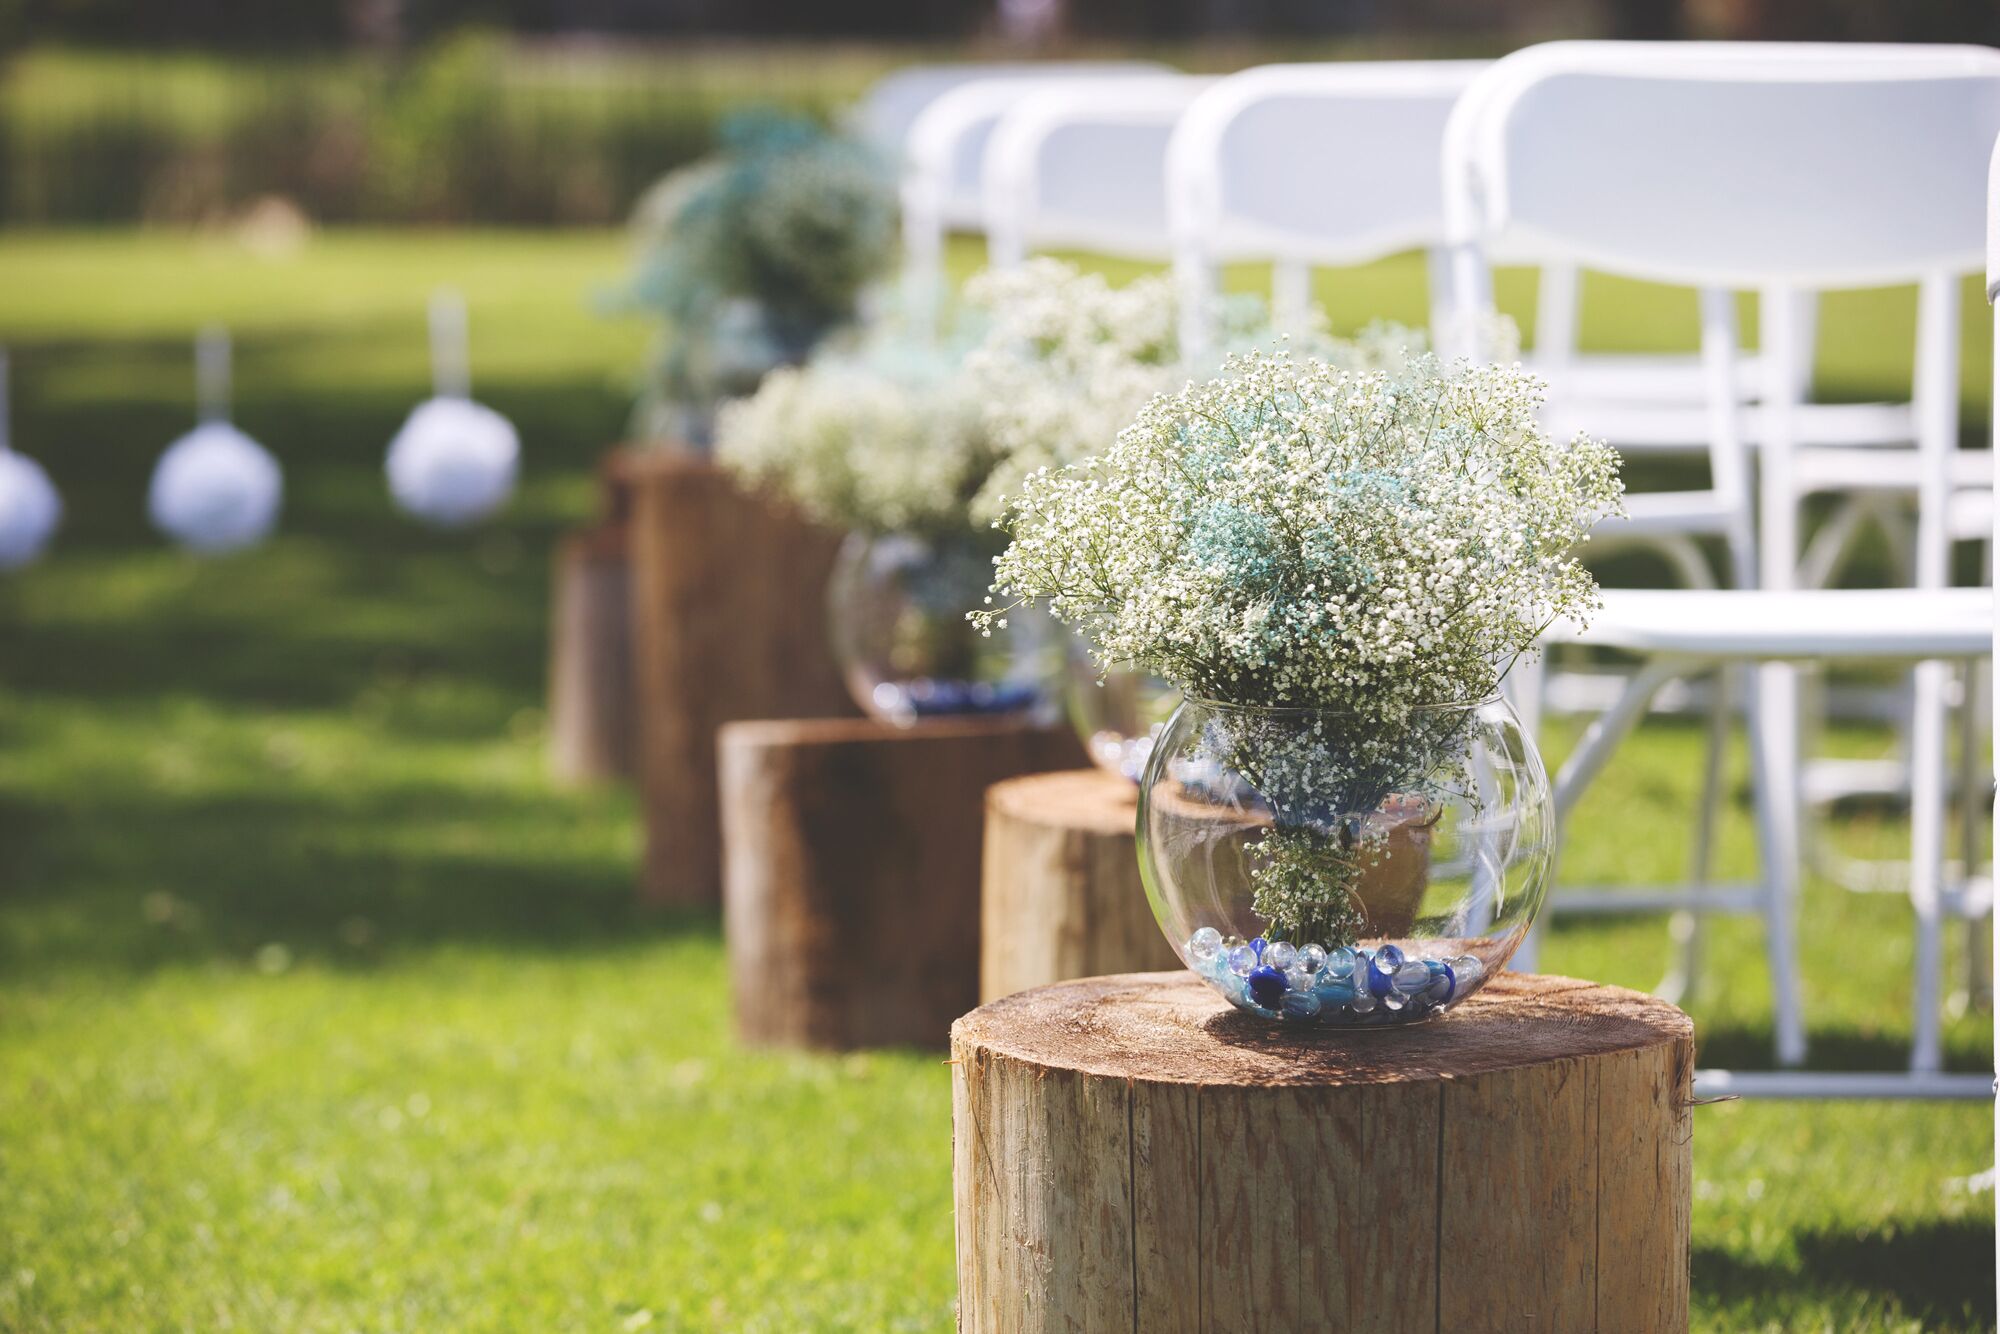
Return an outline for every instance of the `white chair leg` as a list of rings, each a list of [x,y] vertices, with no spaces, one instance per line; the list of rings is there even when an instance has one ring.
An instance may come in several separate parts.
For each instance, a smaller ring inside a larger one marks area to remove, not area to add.
[[[1801,999],[1796,940],[1797,891],[1800,868],[1798,821],[1801,794],[1797,758],[1797,682],[1795,668],[1781,662],[1757,666],[1750,701],[1754,790],[1765,896],[1764,917],[1767,956],[1773,991],[1776,1056],[1781,1067],[1802,1064],[1807,1048]]]
[[[1911,737],[1911,859],[1909,890],[1916,923],[1913,1034],[1910,1062],[1912,1071],[1929,1074],[1942,1068],[1941,1029],[1942,911],[1946,794],[1945,714],[1949,664],[1938,661],[1921,662],[1914,673],[1916,702]]]
[[[1707,730],[1702,782],[1690,858],[1689,890],[1697,894],[1706,889],[1712,880],[1714,846],[1720,817],[1735,668],[1726,666],[1715,672]],[[1682,910],[1669,919],[1670,933],[1680,949],[1679,962],[1657,990],[1661,996],[1679,1005],[1691,1000],[1699,988],[1705,914],[1699,910]]]

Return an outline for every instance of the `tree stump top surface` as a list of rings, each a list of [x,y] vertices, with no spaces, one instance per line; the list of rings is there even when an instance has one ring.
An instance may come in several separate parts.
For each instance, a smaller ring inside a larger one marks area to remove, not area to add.
[[[766,746],[848,745],[857,743],[912,744],[928,741],[1023,735],[1047,730],[1016,717],[967,716],[930,718],[905,727],[866,718],[771,719],[728,722],[721,729],[723,736],[739,744]]]
[[[1238,1011],[1195,975],[1182,971],[1087,978],[1003,997],[961,1017],[953,1027],[953,1042],[1033,1064],[1095,1076],[1168,1084],[1250,1087],[1348,1086],[1446,1080],[1692,1039],[1692,1021],[1674,1005],[1640,992],[1565,977],[1502,972],[1474,995],[1436,1019],[1404,1027],[1338,1030],[1287,1027]]]
[[[1029,775],[997,783],[988,791],[988,810],[1032,824],[1108,834],[1133,835],[1136,824],[1138,790],[1134,784],[1116,775],[1094,768]]]

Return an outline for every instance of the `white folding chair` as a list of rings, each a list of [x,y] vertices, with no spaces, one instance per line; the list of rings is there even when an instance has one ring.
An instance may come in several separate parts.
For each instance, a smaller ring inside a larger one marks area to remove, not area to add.
[[[999,77],[971,79],[939,92],[913,115],[896,155],[900,163],[905,304],[913,319],[924,321],[934,316],[944,295],[944,243],[951,230],[983,230],[982,173],[990,136],[1000,117],[1012,107],[1072,83],[1174,77],[1165,66],[1135,61],[1095,63],[1048,63],[1017,67]]]
[[[1967,177],[1977,222],[1977,172],[1986,148],[1967,172],[1964,123],[1983,124],[2000,89],[2000,55],[1975,49],[1555,42],[1497,61],[1474,111],[1453,121],[1446,187],[1458,232],[1453,285],[1465,302],[1453,324],[1462,345],[1492,298],[1480,241],[1495,228],[1526,234],[1594,269],[1714,291],[1758,290],[1766,323],[1762,413],[1759,590],[1606,593],[1607,609],[1588,632],[1556,637],[1638,653],[1650,660],[1591,728],[1557,781],[1562,815],[1665,682],[1701,669],[1755,665],[1751,720],[1763,876],[1744,892],[1716,893],[1700,884],[1659,893],[1557,898],[1555,910],[1679,908],[1754,911],[1764,918],[1782,1064],[1798,1064],[1806,1050],[1791,923],[1800,864],[1796,660],[1847,657],[1920,663],[1912,751],[1912,900],[1918,920],[1917,1019],[1911,1066],[1927,1076],[1938,1068],[1937,966],[1943,861],[1945,660],[1983,652],[1964,627],[1988,615],[1988,593],[1943,588],[1951,447],[1932,397],[1920,397],[1919,535],[1920,588],[1857,601],[1850,594],[1796,592],[1795,383],[1800,292],[1918,280],[1933,323],[1948,306],[1952,275],[1976,263],[1977,230],[1967,242]],[[1721,463],[1740,447],[1744,410],[1729,302],[1707,301],[1703,348],[1714,456]]]
[[[996,267],[1018,264],[1034,249],[1069,248],[1163,262],[1170,257],[1165,179],[1167,146],[1179,117],[1215,80],[1189,75],[1113,83],[1073,84],[1043,91],[1010,107],[994,128],[982,168],[982,217],[988,240],[989,262]]]

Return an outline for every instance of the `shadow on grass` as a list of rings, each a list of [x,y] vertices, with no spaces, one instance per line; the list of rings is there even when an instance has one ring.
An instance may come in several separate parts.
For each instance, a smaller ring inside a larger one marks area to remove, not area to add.
[[[1759,1264],[1716,1246],[1695,1246],[1692,1256],[1692,1282],[1704,1300],[1727,1306],[1752,1305],[1803,1283],[1823,1292],[1844,1292],[1894,1305],[1902,1317],[1916,1321],[1925,1329],[1992,1329],[1997,1314],[1991,1266],[1995,1233],[1991,1222],[1963,1219],[1886,1227],[1863,1232],[1832,1230],[1808,1231],[1797,1235],[1798,1266]]]
[[[1845,1072],[1893,1072],[1908,1069],[1910,1051],[1908,1035],[1868,1032],[1822,1025],[1811,1030],[1807,1067],[1816,1071]],[[1772,1034],[1768,1027],[1702,1027],[1697,1032],[1697,1063],[1701,1068],[1758,1071],[1777,1069]],[[1947,1070],[1977,1072],[1991,1069],[1991,1048],[1972,1040],[1969,1034],[1954,1042],[1955,1031],[1947,1028],[1945,1062]]]
[[[452,943],[539,952],[618,950],[681,933],[715,934],[715,914],[648,911],[636,901],[634,868],[615,840],[601,836],[627,818],[621,797],[496,796],[439,785],[397,784],[354,794],[238,795],[196,802],[134,803],[124,796],[86,806],[0,801],[0,971],[16,974],[78,965],[137,971],[210,959],[247,960],[266,944],[281,943],[292,956],[340,966],[371,967],[409,949]]]

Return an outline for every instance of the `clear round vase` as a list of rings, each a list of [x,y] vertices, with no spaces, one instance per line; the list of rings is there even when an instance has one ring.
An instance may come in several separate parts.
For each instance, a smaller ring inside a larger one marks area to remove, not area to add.
[[[1553,809],[1548,779],[1536,747],[1510,706],[1498,697],[1481,702],[1359,714],[1184,700],[1152,747],[1139,790],[1138,845],[1142,876],[1155,918],[1182,961],[1236,1006],[1267,1019],[1334,1027],[1401,1025],[1433,1017],[1475,993],[1513,956],[1543,904],[1552,863]]]
[[[1180,690],[1157,676],[1134,670],[1099,671],[1082,639],[1074,637],[1069,658],[1066,704],[1068,716],[1094,765],[1137,785],[1142,776],[1151,751],[1181,699]]]
[[[902,727],[941,717],[1000,716],[1044,723],[1056,720],[1055,682],[1060,681],[1062,649],[1056,627],[1044,614],[1027,609],[1009,617],[1009,625],[985,636],[966,616],[984,603],[992,577],[991,557],[971,542],[940,541],[900,534],[868,536],[857,532],[845,539],[827,584],[828,616],[834,652],[851,695],[868,716]]]

